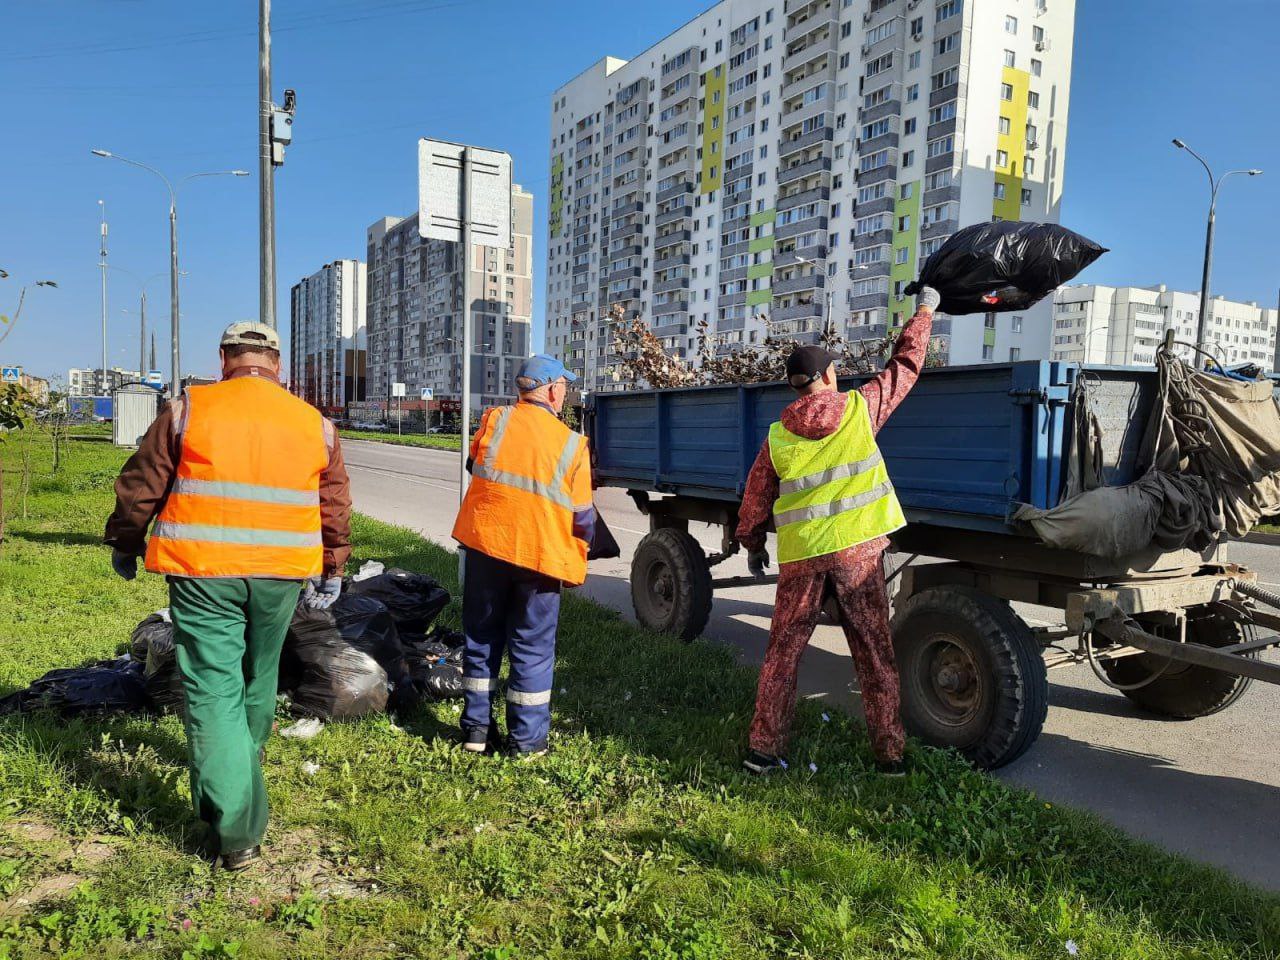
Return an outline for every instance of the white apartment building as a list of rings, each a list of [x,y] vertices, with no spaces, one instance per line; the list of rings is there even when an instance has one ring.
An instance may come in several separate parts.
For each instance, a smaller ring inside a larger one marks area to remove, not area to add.
[[[696,351],[698,324],[706,322],[720,348],[759,343],[767,332],[812,342],[829,321],[853,339],[877,338],[905,323],[914,306],[902,293],[926,257],[960,226],[997,219],[1057,220],[1063,182],[1075,0],[723,0],[629,62],[607,56],[555,92],[552,108],[547,320],[547,347],[584,375],[588,389],[617,389],[607,312],[615,303],[650,325],[675,355]],[[951,364],[1047,355],[1050,304],[1023,313],[938,318],[934,329]]]
[[[366,265],[358,260],[344,259],[327,264],[314,274],[301,280],[291,288],[290,309],[289,385],[292,392],[318,408],[329,413],[342,413],[348,403],[365,399],[367,381],[366,360]]]
[[[367,397],[371,400],[387,401],[393,382],[405,383],[407,398],[417,401],[423,388],[432,388],[434,400],[461,401],[462,278],[458,244],[419,237],[417,214],[404,218],[384,217],[367,230],[369,383]],[[530,354],[533,287],[532,229],[533,225],[533,196],[516,185],[512,193],[512,246],[506,250],[476,246],[470,266],[473,297],[472,410],[509,401],[514,394],[514,377],[519,363]]]
[[[1177,341],[1195,343],[1200,305],[1200,294],[1170,290],[1164,285],[1149,287],[1114,287],[1086,284],[1061,287],[1055,294],[1051,359],[1092,364],[1147,365],[1154,363],[1155,355],[1167,329],[1173,328]],[[1277,309],[1262,307],[1255,302],[1235,302],[1216,295],[1211,302],[1205,340],[1210,351],[1225,365],[1253,362],[1268,370],[1274,366],[1278,317]],[[1178,346],[1177,353],[1190,361],[1191,350]]]
[[[137,371],[127,370],[114,366],[104,374],[102,368],[72,368],[68,370],[67,381],[67,392],[69,396],[111,396],[114,390],[127,383],[139,383],[144,377]]]

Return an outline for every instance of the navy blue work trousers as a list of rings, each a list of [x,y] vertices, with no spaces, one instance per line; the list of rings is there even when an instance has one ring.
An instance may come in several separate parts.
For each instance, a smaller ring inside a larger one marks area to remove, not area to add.
[[[465,704],[461,724],[464,732],[487,729],[492,723],[492,698],[497,686],[504,649],[511,661],[506,694],[508,737],[519,751],[544,750],[548,739],[556,638],[561,596],[560,582],[542,574],[516,566],[474,550],[467,550],[463,606]]]

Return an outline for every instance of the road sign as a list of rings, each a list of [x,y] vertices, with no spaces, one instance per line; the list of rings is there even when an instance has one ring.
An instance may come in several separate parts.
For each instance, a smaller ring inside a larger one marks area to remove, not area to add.
[[[424,138],[419,141],[419,233],[424,238],[462,243],[464,219],[470,219],[473,245],[506,248],[511,246],[511,214],[512,160],[508,153]],[[463,204],[463,151],[468,154],[471,178],[466,190],[466,210]]]
[[[402,382],[392,382],[391,397],[406,397],[406,384]]]
[[[433,400],[433,388],[422,388],[421,393],[421,399],[424,401],[429,401]]]
[[[11,383],[15,383],[20,382],[22,373],[22,366],[5,366],[0,368],[0,382]]]
[[[163,376],[161,371],[157,370],[151,370],[146,373],[145,382],[149,385],[159,386],[163,384]]]

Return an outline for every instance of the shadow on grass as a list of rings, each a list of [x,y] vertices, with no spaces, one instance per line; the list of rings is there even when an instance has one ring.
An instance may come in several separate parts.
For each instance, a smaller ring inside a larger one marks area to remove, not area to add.
[[[1002,886],[1019,901],[1035,903],[1074,897],[1117,917],[1133,931],[1150,922],[1162,935],[1197,943],[1212,935],[1241,956],[1280,953],[1280,902],[1206,867],[1187,862],[1122,835],[1091,816],[1057,808],[972,770],[948,754],[913,745],[909,752],[917,771],[905,781],[886,781],[871,774],[872,759],[864,728],[842,716],[823,722],[817,704],[801,704],[797,719],[792,771],[777,781],[744,777],[738,766],[753,706],[756,672],[737,666],[731,649],[703,642],[687,644],[648,633],[570,592],[565,599],[558,645],[555,710],[558,730],[614,740],[627,750],[662,761],[670,784],[720,784],[727,798],[770,810],[775,817],[802,818],[805,825],[841,847],[852,837],[878,845],[886,857],[904,855],[923,865],[949,864],[945,872],[977,874]],[[360,521],[356,564],[370,558],[432,575],[456,592],[456,556],[405,531]],[[715,869],[752,874],[764,868],[751,860],[727,860],[717,843],[693,840],[687,854]],[[1181,772],[1169,789],[1184,792],[1196,775]],[[819,771],[812,775],[798,768],[812,761]],[[437,732],[443,725],[433,721],[421,730]],[[457,621],[456,603],[447,614]]]
[[[66,531],[36,531],[19,529],[15,530],[11,529],[6,534],[6,539],[14,541],[20,540],[32,543],[48,544],[62,546],[103,546],[103,541],[100,535]]]

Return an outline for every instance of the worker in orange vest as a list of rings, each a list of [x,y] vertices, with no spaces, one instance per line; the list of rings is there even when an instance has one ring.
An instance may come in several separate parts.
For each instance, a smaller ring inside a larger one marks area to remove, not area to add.
[[[486,410],[470,448],[469,468],[472,478],[452,534],[466,551],[463,608],[465,705],[461,721],[464,750],[480,753],[500,751],[519,759],[542,755],[547,749],[556,636],[562,585],[576,586],[585,582],[588,550],[596,523],[587,440],[560,421],[568,384],[577,378],[555,357],[540,355],[525,359],[517,373],[518,404]],[[510,672],[506,695],[508,737],[502,742],[491,709],[504,650],[509,654]]]
[[[209,825],[213,849],[225,869],[243,869],[258,858],[269,815],[260,754],[272,730],[281,648],[301,592],[310,608],[327,608],[338,596],[349,551],[350,499],[348,479],[335,429],[318,411],[280,386],[280,339],[273,327],[248,321],[229,326],[221,338],[222,382],[193,388],[165,407],[116,481],[117,503],[105,529],[115,571],[127,581],[135,578],[138,558],[145,552],[147,571],[167,576],[177,659],[182,674],[192,798],[197,815]]]

